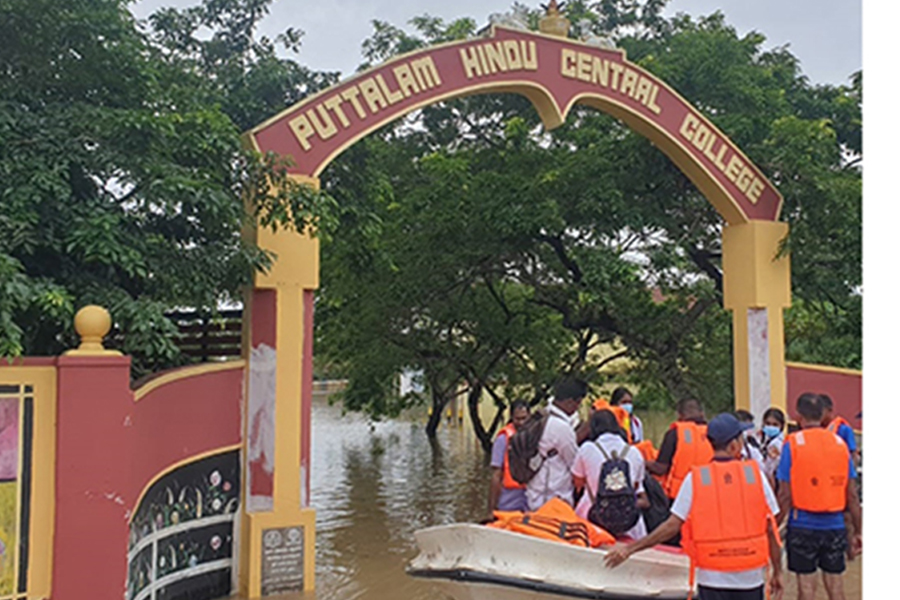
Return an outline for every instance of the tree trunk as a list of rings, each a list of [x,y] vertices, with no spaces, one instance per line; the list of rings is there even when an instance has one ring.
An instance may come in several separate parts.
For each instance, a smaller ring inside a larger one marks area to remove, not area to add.
[[[432,408],[426,428],[426,433],[429,439],[433,440],[436,439],[437,430],[441,422],[443,411],[448,401],[447,395],[432,387]]]
[[[491,450],[492,442],[490,434],[485,430],[478,411],[479,402],[483,388],[483,384],[479,381],[470,384],[470,390],[468,396],[468,405],[469,413],[475,433],[485,452],[489,453]]]

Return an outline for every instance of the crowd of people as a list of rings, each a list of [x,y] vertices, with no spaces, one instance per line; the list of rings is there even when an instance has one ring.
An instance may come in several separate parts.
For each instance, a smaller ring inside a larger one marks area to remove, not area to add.
[[[492,454],[493,475],[489,503],[491,511],[536,511],[552,500],[565,502],[579,515],[622,541],[607,552],[606,565],[613,568],[636,552],[659,544],[680,545],[691,558],[691,573],[701,600],[763,600],[767,584],[773,600],[782,597],[782,530],[786,548],[788,570],[796,574],[799,600],[814,600],[820,570],[829,600],[844,600],[842,577],[847,562],[861,553],[861,511],[856,480],[860,455],[850,423],[835,415],[833,400],[824,394],[805,393],[796,399],[797,424],[789,424],[783,411],[773,406],[763,413],[758,431],[752,414],[743,410],[720,414],[707,421],[702,403],[695,399],[682,399],[676,406],[677,420],[667,429],[658,450],[644,436],[643,425],[633,410],[633,395],[625,388],[616,388],[609,401],[599,399],[591,404],[589,418],[582,423],[578,412],[589,391],[584,382],[572,379],[558,383],[548,409],[532,414],[526,402],[513,403],[509,424],[497,435]],[[536,432],[534,458],[523,454],[526,428]],[[510,467],[510,462],[528,459],[531,467],[524,482],[512,477],[524,471]]]

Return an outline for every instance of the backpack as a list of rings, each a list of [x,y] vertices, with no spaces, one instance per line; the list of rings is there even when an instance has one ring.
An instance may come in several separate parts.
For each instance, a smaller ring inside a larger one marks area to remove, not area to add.
[[[669,508],[670,502],[661,484],[648,472],[644,479],[644,488],[649,500],[650,504],[648,508],[642,510],[648,534],[653,531],[660,525],[667,520],[670,514]]]
[[[528,483],[542,467],[545,460],[557,454],[555,449],[551,450],[546,457],[539,454],[539,444],[544,432],[549,416],[541,412],[535,412],[523,426],[519,427],[509,440],[508,457],[509,473],[516,482],[523,485]]]
[[[618,457],[614,451],[612,457],[608,455],[599,442],[595,442],[605,459],[600,472],[597,485],[597,493],[588,514],[588,520],[614,535],[622,535],[636,525],[640,517],[641,513],[637,506],[636,494],[630,475],[630,465],[624,457]],[[631,448],[627,447],[626,454]]]

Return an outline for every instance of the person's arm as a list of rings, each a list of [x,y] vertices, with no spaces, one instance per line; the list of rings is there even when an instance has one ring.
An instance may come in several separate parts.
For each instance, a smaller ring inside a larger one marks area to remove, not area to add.
[[[792,501],[790,485],[791,458],[790,445],[786,443],[782,446],[781,458],[777,467],[775,477],[779,484],[777,498],[778,496],[779,511],[777,517],[779,528],[783,524],[789,513],[792,508]]]
[[[770,520],[767,529],[770,560],[772,567],[772,576],[770,582],[770,600],[781,600],[784,590],[782,576],[782,549],[778,539],[775,526]]]
[[[580,446],[582,443],[588,439],[590,432],[590,427],[589,422],[583,421],[575,428],[576,436],[576,444]]]
[[[672,538],[679,532],[683,522],[680,518],[674,515],[670,515],[668,519],[646,537],[636,542],[616,547],[609,551],[604,560],[607,567],[614,568],[626,560],[633,554],[642,550],[655,546]]]
[[[489,502],[488,509],[490,514],[497,510],[499,498],[502,488],[503,468],[492,467],[492,472],[489,495]]]
[[[782,481],[778,491],[779,514],[776,516],[779,527],[783,524],[785,519],[788,515],[792,507],[792,500],[790,486],[788,482]]]
[[[491,479],[489,491],[488,508],[491,515],[497,508],[500,494],[502,490],[503,474],[503,468],[505,460],[507,441],[505,434],[500,434],[495,440],[492,446],[491,459],[490,465],[492,469]]]
[[[637,498],[636,505],[641,510],[647,509],[650,507],[650,503],[648,495],[644,492],[638,492],[636,498]]]
[[[853,558],[861,553],[862,547],[862,519],[856,478],[853,477],[848,480],[846,501],[851,523],[854,530],[850,543],[850,556]],[[855,475],[855,470],[853,470],[851,465],[851,475]]]
[[[674,456],[677,439],[677,434],[674,429],[670,429],[664,435],[656,461],[648,461],[646,464],[646,470],[654,475],[663,476],[669,472],[673,456]]]

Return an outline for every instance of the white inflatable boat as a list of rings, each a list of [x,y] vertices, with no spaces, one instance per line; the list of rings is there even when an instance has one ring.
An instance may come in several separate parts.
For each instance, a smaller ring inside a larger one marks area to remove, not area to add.
[[[420,554],[406,568],[409,575],[433,580],[443,592],[457,600],[549,600],[566,599],[625,600],[650,599],[661,600],[685,600],[689,590],[689,559],[677,549],[662,547],[647,550],[636,554],[614,569],[607,569],[603,560],[607,550],[583,548],[474,524],[455,524],[418,530],[415,535]]]

